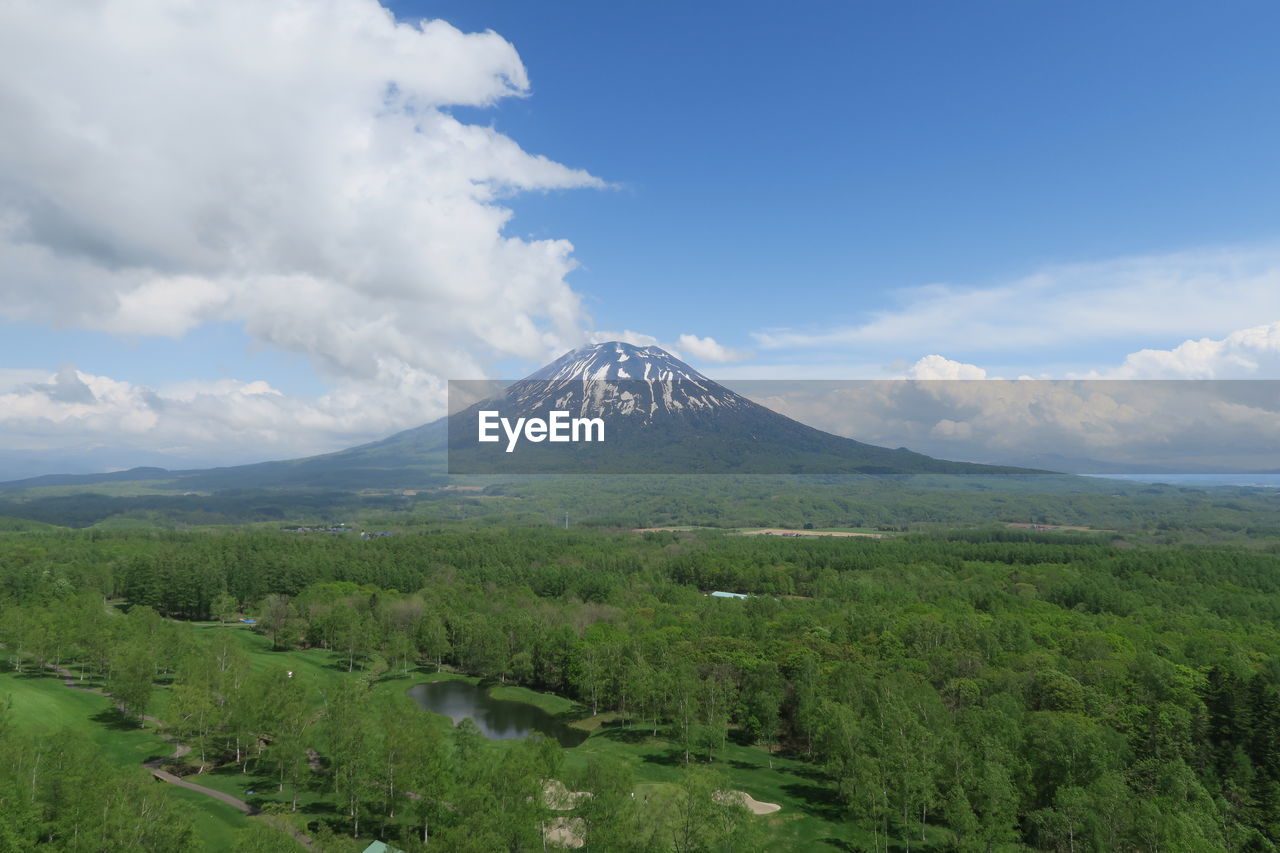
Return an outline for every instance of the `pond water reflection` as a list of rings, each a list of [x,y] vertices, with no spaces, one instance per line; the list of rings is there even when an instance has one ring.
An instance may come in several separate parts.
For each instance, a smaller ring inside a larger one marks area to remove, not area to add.
[[[588,732],[573,727],[531,704],[494,698],[484,689],[464,681],[441,681],[415,685],[408,690],[408,694],[423,709],[447,716],[456,724],[465,718],[471,718],[482,733],[490,739],[519,739],[535,731],[554,739],[563,747],[577,746],[587,738]]]

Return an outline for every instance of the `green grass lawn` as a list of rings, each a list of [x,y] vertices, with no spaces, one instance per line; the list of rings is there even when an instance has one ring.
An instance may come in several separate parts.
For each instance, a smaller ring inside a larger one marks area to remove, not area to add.
[[[713,767],[726,775],[732,787],[746,791],[759,801],[777,803],[783,807],[776,814],[752,818],[766,825],[772,850],[845,850],[872,845],[872,835],[848,822],[829,784],[812,764],[775,754],[771,770],[768,755],[762,748],[729,743],[716,757]],[[613,713],[590,717],[588,710],[574,700],[513,685],[491,684],[489,691],[494,698],[527,702],[563,719],[579,718],[580,725],[593,733],[582,745],[565,750],[565,770],[571,773],[584,768],[591,755],[608,755],[621,759],[633,768],[639,798],[648,793],[655,806],[669,798],[682,771],[684,757],[675,744],[652,736],[645,726],[620,726]],[[197,625],[196,630],[230,630],[249,654],[254,668],[286,666],[299,677],[312,679],[321,690],[348,676],[345,657],[318,649],[270,651],[268,639],[242,626],[217,627],[216,623]],[[260,806],[271,801],[288,802],[291,792],[278,793],[271,779],[230,769],[203,775],[201,783],[250,800]],[[482,681],[475,677],[421,667],[406,674],[385,672],[372,682],[373,702],[377,697],[403,693],[414,684],[443,680],[462,680],[476,685]],[[303,819],[333,813],[326,796],[306,791],[299,802]],[[493,741],[494,749],[505,749],[511,742]],[[448,719],[438,715],[441,726],[451,725]]]
[[[114,766],[141,774],[147,773],[140,765],[150,759],[171,754],[172,746],[156,735],[152,729],[131,725],[123,726],[110,701],[105,696],[67,688],[60,678],[0,672],[0,698],[12,698],[12,719],[16,730],[39,736],[53,736],[67,729],[85,733],[96,743],[105,759]],[[247,817],[236,809],[197,792],[166,785],[165,793],[188,805],[198,835],[208,851],[225,851],[231,848],[235,832],[246,825]]]
[[[847,820],[833,790],[820,771],[809,763],[774,754],[771,768],[767,751],[730,742],[718,753],[709,765],[704,754],[693,759],[724,774],[731,788],[745,791],[757,800],[781,805],[781,811],[753,818],[767,826],[770,850],[841,850],[870,848],[872,841],[871,833],[862,831]],[[583,768],[591,755],[609,755],[630,764],[637,780],[637,796],[664,799],[670,795],[683,769],[683,753],[675,743],[651,736],[651,730],[643,726],[607,726],[594,733],[584,744],[566,753],[566,768]]]
[[[120,725],[119,718],[109,700],[101,695],[66,688],[61,679],[46,676],[22,675],[0,672],[0,697],[12,697],[12,718],[17,729],[35,735],[52,735],[64,729],[73,729],[88,734],[99,747],[107,761],[117,767],[137,768],[144,761],[171,753],[173,748],[148,728]]]
[[[204,849],[212,853],[230,850],[234,844],[235,834],[246,825],[250,818],[237,809],[201,793],[167,784],[165,792],[190,804],[195,820],[196,835],[204,844]]]
[[[849,821],[820,769],[796,757],[773,755],[758,747],[731,742],[717,752],[711,765],[726,776],[730,787],[745,791],[759,801],[780,804],[780,812],[752,818],[765,826],[771,850],[848,850],[871,846],[872,835]],[[581,771],[592,756],[612,756],[630,765],[637,781],[636,793],[659,808],[670,799],[684,767],[680,748],[643,726],[622,725],[613,712],[591,717],[587,709],[573,700],[516,686],[489,683],[490,694],[498,699],[526,702],[592,732],[583,744],[565,750],[565,773]],[[113,723],[107,698],[65,688],[59,679],[6,675],[0,676],[0,694],[14,694],[14,715],[28,730],[52,733],[65,726],[87,730],[113,763],[133,768],[152,757],[167,754],[172,748],[148,729],[121,729]],[[459,679],[477,685],[480,679],[426,667],[404,673],[361,670],[348,674],[346,657],[319,649],[272,651],[268,639],[244,626],[195,623],[191,629],[200,632],[227,631],[243,646],[254,669],[285,668],[313,684],[317,701],[343,679],[371,674],[371,704],[391,695],[402,695],[415,683]],[[293,794],[268,776],[231,766],[202,774],[192,780],[267,808],[273,802],[288,804]],[[199,832],[210,850],[229,850],[233,832],[248,819],[233,809],[194,792],[171,788],[173,794],[193,806]],[[300,813],[285,817],[301,829],[310,820],[336,817],[334,806],[326,792],[304,791],[299,798]],[[151,711],[163,718],[167,690],[157,687]],[[942,841],[947,831],[930,827],[930,842]],[[491,741],[493,750],[509,749],[511,741]],[[446,716],[432,715],[444,729],[452,725]]]

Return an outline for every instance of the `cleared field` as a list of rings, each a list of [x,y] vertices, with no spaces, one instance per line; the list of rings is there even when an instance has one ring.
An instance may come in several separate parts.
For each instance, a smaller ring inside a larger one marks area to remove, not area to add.
[[[779,528],[760,528],[756,529],[743,529],[735,531],[740,535],[765,535],[795,537],[810,537],[814,536],[835,537],[858,537],[880,539],[888,538],[889,534],[870,530],[848,529],[815,529],[799,530]]]
[[[1113,529],[1099,528],[1075,525],[1064,525],[1044,524],[1020,522],[1007,522],[1005,527],[1016,529],[1020,529],[1042,531],[1055,531],[1059,530],[1066,531],[1089,532],[1117,532]]]

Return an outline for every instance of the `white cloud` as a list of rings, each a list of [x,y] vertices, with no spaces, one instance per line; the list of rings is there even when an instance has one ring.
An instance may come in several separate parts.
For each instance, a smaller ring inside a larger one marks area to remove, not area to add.
[[[1203,337],[1186,341],[1170,349],[1145,348],[1128,354],[1119,365],[1095,367],[1085,371],[1067,371],[1058,375],[1067,379],[1159,380],[1164,379],[1280,379],[1280,320],[1231,332],[1220,338]],[[905,379],[973,379],[994,378],[982,367],[952,360],[939,355],[930,355],[920,359],[907,370]],[[1052,377],[1042,374],[1038,378],[1047,379]]]
[[[598,178],[525,151],[494,128],[464,124],[447,111],[452,105],[484,106],[529,93],[526,72],[513,46],[493,32],[466,34],[441,21],[401,24],[373,0],[105,0],[73,4],[17,0],[0,5],[0,187],[0,317],[132,335],[179,335],[212,320],[240,322],[259,343],[307,355],[333,382],[364,382],[402,393],[449,376],[478,375],[493,358],[536,358],[552,347],[581,340],[585,320],[578,296],[564,280],[575,265],[568,241],[518,239],[504,232],[512,213],[504,201],[516,192],[602,186]]]
[[[641,347],[656,346],[663,346],[657,338],[647,334],[626,329],[621,331],[600,330],[589,333],[587,337],[587,342],[593,344],[604,343],[619,341]],[[563,354],[563,351],[554,353],[557,356]]]
[[[1236,382],[1167,382],[1088,380],[1023,381],[990,379],[983,381],[921,380],[780,381],[734,384],[735,388],[761,403],[820,429],[882,446],[905,446],[940,458],[1086,471],[1158,469],[1168,473],[1280,470],[1280,414],[1270,383]]]
[[[1280,321],[1232,332],[1221,339],[1202,338],[1186,341],[1170,350],[1145,349],[1129,354],[1121,365],[1115,369],[1098,371],[1091,375],[1120,379],[1203,379],[1280,378]]]
[[[976,365],[959,362],[939,355],[929,355],[920,359],[907,370],[907,378],[925,380],[976,380],[988,378],[986,370]]]
[[[221,458],[227,461],[245,461],[316,453],[385,435],[397,424],[421,422],[443,414],[439,384],[408,385],[405,395],[368,394],[359,386],[347,384],[315,399],[286,396],[263,381],[245,382],[229,379],[206,382],[184,382],[156,389],[87,373],[66,364],[55,373],[0,393],[0,428],[10,449],[46,449],[109,446],[122,450],[148,450],[177,457]]]
[[[712,337],[700,337],[690,334],[681,334],[675,343],[663,341],[652,335],[627,329],[619,331],[615,330],[599,330],[591,332],[587,335],[587,342],[595,344],[616,341],[620,341],[641,347],[654,346],[662,348],[678,358],[691,357],[697,361],[723,363],[741,360],[750,357],[751,353],[747,353],[723,346]],[[563,349],[553,353],[553,357],[563,354]]]
[[[751,353],[741,351],[729,348],[719,343],[712,336],[700,337],[688,333],[679,335],[678,347],[699,361],[721,363],[740,361],[750,357]]]
[[[770,349],[828,347],[839,349],[1005,351],[1032,353],[1040,349],[1079,346],[1101,340],[1128,341],[1172,336],[1223,335],[1246,326],[1261,316],[1280,317],[1280,249],[1260,248],[1197,251],[1050,267],[1015,281],[973,289],[939,284],[901,292],[901,307],[876,313],[866,323],[836,328],[766,330],[753,334],[760,346]]]
[[[8,391],[18,387],[42,381],[46,378],[48,372],[35,369],[0,368],[0,392]]]

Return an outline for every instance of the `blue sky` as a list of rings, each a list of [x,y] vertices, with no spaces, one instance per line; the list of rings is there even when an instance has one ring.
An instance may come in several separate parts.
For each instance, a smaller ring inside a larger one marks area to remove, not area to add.
[[[325,451],[416,424],[441,412],[444,379],[522,373],[570,345],[620,335],[669,347],[715,377],[1041,376],[1280,377],[1280,169],[1280,66],[1273,49],[1280,8],[1270,3],[639,3],[393,2],[394,23],[372,0],[329,0],[297,15],[273,0],[175,1],[170,11],[110,0],[99,15],[22,2],[0,12],[0,63],[12,63],[0,92],[11,133],[0,150],[0,421],[0,450],[159,452],[201,463]]]
[[[1272,240],[1277,234],[1275,199],[1280,193],[1280,83],[1273,39],[1280,17],[1275,4],[955,3],[532,4],[466,1],[395,4],[401,17],[440,16],[466,29],[493,28],[516,44],[533,80],[532,98],[507,102],[484,117],[525,145],[620,184],[618,192],[557,194],[519,200],[514,229],[570,237],[583,267],[571,278],[603,328],[635,328],[672,339],[685,328],[671,317],[673,305],[706,319],[701,331],[730,346],[749,347],[751,329],[855,322],[896,304],[895,290],[940,282],[974,287],[1015,278],[1050,265]],[[1069,348],[1027,354],[1026,362],[1121,357],[1134,348],[1180,344],[1178,335],[1115,341],[1085,356]]]

